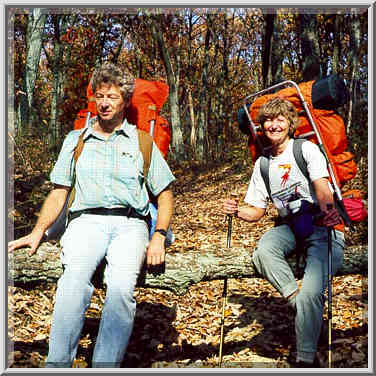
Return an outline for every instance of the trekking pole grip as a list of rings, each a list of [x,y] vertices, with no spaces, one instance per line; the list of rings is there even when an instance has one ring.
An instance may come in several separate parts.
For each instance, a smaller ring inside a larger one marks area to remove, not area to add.
[[[232,228],[232,224],[233,216],[230,214],[228,214],[227,217],[228,222],[227,235],[227,247],[230,248],[231,246],[231,240]]]
[[[236,216],[236,214],[231,214],[227,214],[228,225],[227,238],[227,247],[230,248],[231,246],[231,242],[232,224],[234,215]],[[231,198],[237,202],[238,202],[238,195],[235,193],[230,193]]]

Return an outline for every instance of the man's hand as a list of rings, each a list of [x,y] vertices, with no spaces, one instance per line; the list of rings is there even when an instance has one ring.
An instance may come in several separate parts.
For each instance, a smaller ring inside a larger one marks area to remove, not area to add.
[[[54,189],[48,195],[43,205],[35,227],[30,234],[8,243],[8,252],[12,252],[14,250],[28,245],[32,249],[27,253],[30,256],[35,253],[43,237],[45,231],[57,218],[64,206],[65,200],[71,187],[65,186],[55,185]]]
[[[29,256],[33,255],[36,251],[40,243],[44,233],[40,231],[36,230],[33,230],[30,234],[8,243],[8,252],[12,252],[16,249],[23,247],[28,246],[31,248],[29,252],[28,253]]]
[[[157,232],[154,232],[154,233],[148,247],[146,256],[147,266],[149,267],[163,264],[165,261],[165,237],[161,234]]]

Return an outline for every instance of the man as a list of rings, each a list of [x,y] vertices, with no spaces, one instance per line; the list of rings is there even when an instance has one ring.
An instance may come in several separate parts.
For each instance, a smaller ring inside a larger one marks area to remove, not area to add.
[[[325,158],[316,145],[307,141],[302,144],[303,157],[307,163],[310,180],[308,181],[298,167],[293,154],[293,135],[297,126],[299,119],[294,107],[288,100],[277,97],[266,102],[259,110],[258,121],[271,145],[271,154],[269,158],[269,168],[270,190],[273,203],[286,223],[272,228],[263,235],[253,255],[253,261],[258,272],[268,280],[281,294],[296,313],[295,322],[297,357],[293,362],[296,367],[307,367],[318,366],[316,354],[321,327],[325,299],[324,295],[328,279],[328,227],[338,224],[341,220],[336,209],[328,209],[328,204],[333,204],[333,196],[328,184],[328,173]],[[245,198],[246,205],[240,207],[235,199],[226,199],[223,205],[223,211],[249,222],[259,221],[264,214],[267,206],[268,192],[260,171],[260,157],[255,163],[254,169]],[[309,216],[315,206],[321,213],[321,220],[311,219],[311,230],[301,239],[301,232],[296,232],[293,224],[298,217],[291,214],[292,206],[309,202],[310,210],[305,213]],[[306,266],[301,288],[299,289],[293,273],[286,259],[295,249],[299,240],[299,248],[306,248]],[[343,260],[344,234],[337,229],[332,241],[333,267],[333,274],[341,267]]]
[[[75,168],[75,179],[76,195],[71,207],[72,218],[61,240],[62,249],[61,256],[64,272],[58,282],[46,367],[71,367],[76,353],[85,316],[94,288],[90,281],[93,274],[103,258],[107,261],[105,276],[107,292],[92,361],[93,367],[119,367],[124,356],[132,330],[136,307],[136,303],[133,294],[138,275],[146,257],[147,265],[161,265],[165,259],[165,237],[173,211],[173,196],[169,186],[175,178],[157,147],[153,144],[151,163],[145,180],[143,174],[143,157],[139,149],[137,129],[125,120],[124,112],[130,101],[135,85],[135,79],[130,73],[110,63],[106,63],[94,72],[91,81],[99,116],[92,118],[84,136],[84,147]],[[30,246],[29,256],[36,251],[45,231],[54,221],[62,209],[71,185],[74,167],[73,152],[82,129],[68,133],[51,175],[51,181],[56,185],[46,199],[35,227],[29,235],[9,243],[9,251],[25,246]],[[149,199],[146,185],[157,198],[159,208],[156,229],[148,245],[148,227]]]

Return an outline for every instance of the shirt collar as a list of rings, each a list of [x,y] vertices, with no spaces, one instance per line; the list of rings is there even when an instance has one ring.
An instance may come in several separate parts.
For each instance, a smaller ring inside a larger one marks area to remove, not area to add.
[[[118,133],[122,133],[127,137],[131,136],[130,135],[130,132],[132,128],[132,125],[127,122],[126,118],[125,118],[121,126],[116,132]],[[84,141],[86,141],[89,137],[94,135],[93,125],[97,119],[97,116],[90,118],[88,125],[87,130],[84,137]]]

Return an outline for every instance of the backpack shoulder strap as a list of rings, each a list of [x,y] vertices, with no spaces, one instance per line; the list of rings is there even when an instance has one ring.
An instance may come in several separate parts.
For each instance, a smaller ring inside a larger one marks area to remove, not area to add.
[[[260,169],[261,175],[263,179],[270,199],[271,199],[270,179],[269,178],[269,162],[270,162],[269,158],[263,155],[261,155],[260,158]]]
[[[76,164],[77,162],[77,161],[82,152],[84,145],[84,135],[87,129],[86,127],[81,133],[78,140],[77,144],[74,150],[73,157]]]
[[[146,132],[142,130],[138,129],[137,128],[139,143],[139,148],[143,156],[144,164],[144,176],[146,180],[146,176],[147,177],[151,161],[152,153],[153,142],[153,138]]]
[[[308,141],[305,139],[294,139],[293,146],[293,152],[295,160],[299,168],[306,178],[308,180],[309,180],[309,176],[307,167],[307,163],[303,156],[302,149],[302,144],[306,141]]]
[[[86,132],[87,128],[85,128],[81,133],[79,137],[73,153],[73,157],[75,162],[74,167],[72,183],[71,189],[69,194],[68,195],[66,203],[66,215],[68,215],[69,211],[70,208],[74,200],[75,196],[75,190],[76,170],[76,166],[78,159],[80,156],[84,147],[84,136]]]

